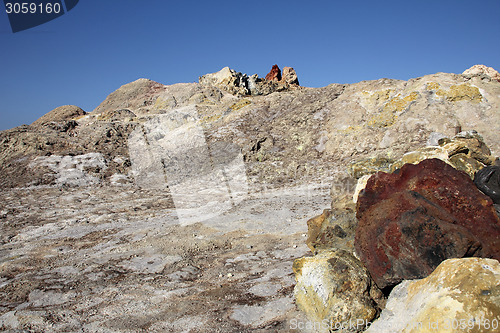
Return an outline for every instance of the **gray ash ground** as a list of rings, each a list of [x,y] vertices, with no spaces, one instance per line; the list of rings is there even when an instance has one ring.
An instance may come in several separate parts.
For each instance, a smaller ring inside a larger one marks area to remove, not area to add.
[[[0,330],[10,332],[247,332],[251,331],[284,332],[292,331],[290,321],[305,320],[295,306],[292,293],[295,282],[291,266],[294,259],[306,254],[308,250],[304,243],[307,230],[306,220],[329,205],[328,188],[318,186],[294,187],[254,192],[232,209],[217,217],[197,223],[181,225],[168,192],[143,190],[134,187],[102,186],[72,188],[54,187],[35,187],[20,189],[5,189],[0,192],[1,241],[0,250]]]

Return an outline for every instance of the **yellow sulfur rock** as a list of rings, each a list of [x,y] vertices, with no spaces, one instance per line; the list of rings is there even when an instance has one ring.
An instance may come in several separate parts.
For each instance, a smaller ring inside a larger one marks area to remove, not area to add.
[[[379,113],[374,115],[368,122],[368,126],[381,127],[387,127],[391,126],[396,122],[398,114],[406,109],[410,103],[414,101],[418,98],[419,94],[418,92],[413,92],[404,97],[399,94],[385,103],[383,110]]]
[[[500,264],[497,260],[480,258],[463,258],[461,259],[449,259],[441,263],[432,274],[423,279],[403,282],[394,288],[389,297],[386,307],[378,320],[374,322],[366,332],[405,333],[417,333],[438,332],[442,333],[463,332],[475,333],[484,332],[500,332]]]
[[[236,111],[252,103],[247,99],[243,99],[232,105],[230,107],[231,110]]]
[[[459,85],[455,85],[451,86],[449,90],[446,91],[442,89],[436,90],[436,95],[443,97],[447,100],[451,102],[464,101],[469,101],[474,103],[478,103],[482,101],[482,96],[478,88],[467,84],[461,84]]]
[[[360,320],[369,321],[373,319],[377,312],[376,308],[373,303],[372,298],[379,299],[382,295],[380,291],[372,282],[366,269],[358,259],[348,252],[343,250],[331,250],[321,252],[315,256],[295,259],[293,267],[297,282],[294,291],[297,307],[306,313],[309,320],[316,323],[328,323],[333,327],[338,323]],[[326,326],[324,332],[328,332]]]

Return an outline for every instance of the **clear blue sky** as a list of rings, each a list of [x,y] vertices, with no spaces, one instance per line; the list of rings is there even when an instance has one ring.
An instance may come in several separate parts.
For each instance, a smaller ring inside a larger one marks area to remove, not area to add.
[[[1,72],[0,77],[0,130],[32,122],[55,107],[66,104],[75,104],[91,112],[107,95],[121,86],[138,78],[147,78],[166,84],[197,81],[199,76],[228,66],[244,73],[265,76],[273,64],[295,67],[302,86],[320,87],[333,83],[351,83],[385,77],[405,80],[437,72],[460,73],[474,64],[484,64],[500,70],[500,0],[415,0],[379,1],[369,0],[321,1],[231,0],[227,1],[107,0],[80,0],[79,4],[67,14],[38,27],[13,34],[2,6],[0,17]]]

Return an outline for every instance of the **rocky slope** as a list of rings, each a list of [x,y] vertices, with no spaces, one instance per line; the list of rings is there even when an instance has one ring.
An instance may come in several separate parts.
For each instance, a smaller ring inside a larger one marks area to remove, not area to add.
[[[144,78],[125,85],[109,95],[95,110],[87,113],[76,106],[63,106],[52,111],[31,124],[0,132],[0,219],[1,225],[0,270],[0,329],[63,332],[140,332],[189,331],[196,332],[295,331],[304,328],[305,318],[294,307],[292,261],[306,254],[307,220],[332,204],[317,224],[310,223],[308,243],[312,251],[330,241],[337,249],[317,264],[324,268],[333,263],[329,259],[346,257],[348,267],[359,267],[352,254],[356,226],[355,207],[351,200],[357,178],[378,170],[389,170],[405,154],[466,130],[478,130],[494,157],[500,155],[500,83],[485,72],[458,74],[439,73],[405,81],[386,79],[349,84],[334,84],[320,88],[299,87],[296,72],[287,66],[282,72],[273,67],[266,79],[242,74],[228,68],[201,77],[199,83],[183,83],[167,86]],[[377,315],[384,301],[369,278],[358,287],[364,291],[345,293],[370,307],[370,315]],[[367,293],[380,303],[372,305]]]

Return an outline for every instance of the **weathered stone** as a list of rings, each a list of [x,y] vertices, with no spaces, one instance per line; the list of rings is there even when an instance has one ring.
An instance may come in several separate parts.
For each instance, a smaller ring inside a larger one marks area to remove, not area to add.
[[[135,113],[127,109],[122,109],[118,110],[107,110],[98,115],[97,119],[103,121],[130,121],[131,119],[136,117]]]
[[[488,67],[484,65],[475,65],[470,68],[466,70],[461,74],[466,75],[486,75],[492,79],[500,82],[500,73],[493,68],[492,67]]]
[[[393,164],[395,160],[385,157],[374,157],[370,158],[362,159],[350,164],[348,167],[348,171],[349,175],[357,179],[365,175],[370,175],[379,171],[390,171]]]
[[[307,221],[308,229],[308,236],[306,243],[314,254],[322,250],[334,248],[352,251],[354,244],[354,235],[357,222],[355,215],[355,207],[349,197],[345,195],[345,198],[339,198],[340,202],[331,209],[325,209],[322,214]]]
[[[282,77],[281,81],[288,85],[299,85],[299,81],[296,73],[294,69],[290,67],[284,67],[282,73]]]
[[[358,179],[358,181],[356,185],[353,197],[353,202],[356,203],[357,203],[361,191],[363,191],[367,184],[368,180],[372,175],[370,173],[369,175],[365,175]]]
[[[460,153],[452,156],[448,160],[451,165],[458,170],[464,172],[473,178],[477,171],[483,168],[484,164],[475,159],[470,157],[464,153]]]
[[[418,165],[406,164],[397,172],[390,174],[380,172],[370,178],[357,203],[357,215],[359,222],[356,232],[355,247],[358,254],[380,288],[392,286],[404,279],[411,279],[425,277],[443,260],[455,257],[476,256],[500,258],[500,220],[495,212],[492,201],[478,190],[467,175],[455,169],[438,159],[423,160]]]
[[[293,268],[297,282],[294,291],[297,306],[305,312],[311,322],[330,324],[321,327],[324,332],[328,332],[328,326],[335,327],[342,323],[359,320],[371,321],[379,311],[375,301],[382,301],[382,293],[372,282],[366,269],[351,253],[343,250],[322,251],[314,257],[305,257],[294,260]],[[339,332],[358,332],[365,328],[364,327],[357,329],[335,330]]]
[[[225,67],[218,72],[203,75],[199,79],[199,83],[203,85],[214,86],[222,89],[232,94],[247,95],[251,94],[247,85],[248,77],[247,75],[233,70],[228,67]]]
[[[437,158],[451,165],[457,169],[466,172],[472,178],[474,178],[474,174],[486,165],[491,165],[495,159],[491,154],[490,150],[484,142],[482,136],[472,129],[471,131],[460,132],[451,139],[443,138],[439,140],[440,146],[429,146],[404,154],[401,159],[393,163],[389,168],[392,172],[400,168],[407,163],[415,164],[420,162],[425,159]]]
[[[277,64],[275,64],[274,66],[273,64],[271,71],[266,75],[265,79],[269,81],[277,81],[275,82],[281,81],[282,77],[281,75],[281,71]]]
[[[391,172],[401,168],[404,164],[415,164],[419,163],[424,160],[434,158],[439,159],[446,162],[448,161],[448,152],[442,147],[431,146],[429,147],[425,147],[420,149],[416,151],[409,152],[403,155],[401,159],[392,164],[390,168]]]
[[[365,331],[369,333],[432,332],[469,332],[473,333],[486,332],[497,332],[500,325],[498,315],[500,311],[500,265],[498,261],[493,259],[473,258],[464,258],[462,259],[449,259],[441,263],[432,274],[423,279],[414,281],[404,281],[393,289],[388,299],[386,307],[382,312],[380,317]]]
[[[41,117],[31,124],[34,126],[46,125],[52,122],[66,122],[85,115],[87,113],[78,106],[70,105],[65,105],[56,108]]]
[[[474,179],[474,183],[481,191],[492,199],[495,204],[500,204],[500,166],[489,166],[482,169],[477,172]]]
[[[493,163],[495,159],[492,155],[490,150],[484,141],[483,137],[475,130],[459,132],[452,140],[450,143],[443,145],[443,147],[448,153],[449,157],[459,153],[464,153],[468,156],[477,160],[485,164],[489,165]]]

